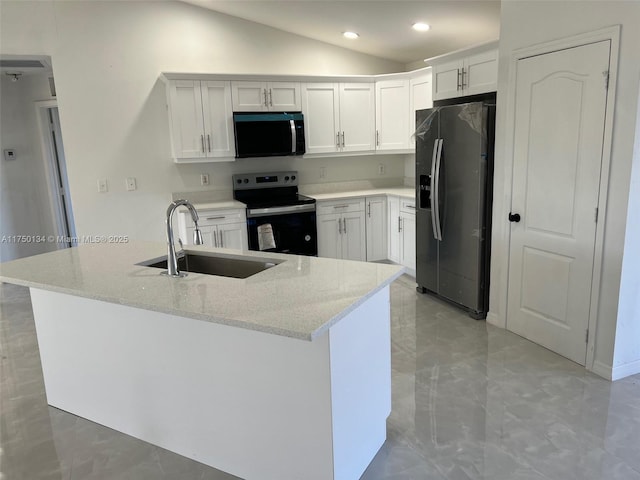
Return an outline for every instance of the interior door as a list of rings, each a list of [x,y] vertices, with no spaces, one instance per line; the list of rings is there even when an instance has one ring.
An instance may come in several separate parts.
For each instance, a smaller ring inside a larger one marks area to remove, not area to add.
[[[600,175],[606,102],[606,78],[609,66],[610,41],[595,43],[519,60],[517,64],[512,212],[521,218],[511,216],[511,236],[507,328],[584,366],[586,359],[586,335],[589,315]]]

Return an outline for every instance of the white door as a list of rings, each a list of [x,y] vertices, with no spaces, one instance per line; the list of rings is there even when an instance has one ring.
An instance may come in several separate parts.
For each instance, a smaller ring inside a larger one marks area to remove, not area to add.
[[[586,333],[588,325],[596,227],[596,212],[602,155],[606,96],[606,75],[609,65],[610,41],[592,44],[523,59],[517,65],[512,212],[521,216],[521,221],[511,223],[511,236],[507,328],[584,366],[586,359]]]
[[[413,135],[416,129],[416,111],[433,107],[432,94],[432,76],[430,72],[429,74],[419,77],[410,80],[410,106],[408,123],[409,127],[409,148],[414,149],[415,147],[415,138]]]
[[[289,112],[301,110],[300,83],[296,82],[270,82],[267,86],[268,93],[267,97],[268,99],[269,111],[284,111]]]
[[[461,79],[463,64],[462,60],[451,62],[444,64],[433,66],[433,100],[438,100],[461,96],[462,94],[461,88],[462,84]]]
[[[171,140],[174,158],[196,158],[205,156],[205,146],[202,101],[200,81],[182,80],[170,81],[169,88],[169,104],[171,123]]]
[[[317,215],[317,222],[318,256],[320,257],[335,258],[341,258],[341,235],[342,227],[340,214],[329,214],[325,215]]]
[[[385,260],[387,257],[387,200],[385,196],[379,197],[368,197],[366,200],[366,248],[367,252],[366,261],[374,261]]]
[[[416,225],[415,214],[400,212],[401,232],[401,241],[400,250],[401,254],[400,263],[414,271],[416,267]]]
[[[384,150],[407,149],[409,145],[409,128],[406,113],[409,107],[409,84],[408,80],[390,80],[386,81],[376,82],[375,86],[376,94],[376,150]]]
[[[224,224],[218,225],[218,246],[224,248],[243,250],[248,249],[248,242],[247,223],[235,223],[233,224]]]
[[[268,94],[265,83],[261,82],[249,82],[240,81],[231,83],[232,89],[232,97],[233,111],[251,111],[255,112],[267,110],[268,100]]]
[[[474,95],[498,90],[497,89],[498,63],[498,50],[493,50],[468,57],[465,61],[465,66],[462,79],[464,91],[464,95]]]
[[[204,119],[204,125],[206,152],[206,157],[235,157],[235,151],[233,133],[231,91],[229,82],[219,81],[202,81],[202,100]]]
[[[388,255],[388,259],[396,263],[400,263],[400,233],[401,233],[399,201],[399,197],[388,197]]]
[[[374,84],[346,83],[340,85],[340,130],[342,151],[370,151],[375,150],[375,95]]]
[[[343,214],[342,219],[342,238],[342,259],[362,261],[366,261],[366,245],[365,222],[363,212],[350,212]]]
[[[320,153],[335,152],[339,151],[339,93],[337,84],[329,83],[311,83],[302,85],[302,111],[304,116],[305,130],[306,154]]]

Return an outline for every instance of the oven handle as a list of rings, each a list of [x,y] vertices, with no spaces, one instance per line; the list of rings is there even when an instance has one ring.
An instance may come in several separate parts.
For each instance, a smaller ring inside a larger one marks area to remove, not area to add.
[[[297,213],[308,212],[315,212],[316,208],[315,204],[301,204],[303,205],[298,205],[275,207],[247,209],[247,218],[261,217],[266,216],[277,214]]]

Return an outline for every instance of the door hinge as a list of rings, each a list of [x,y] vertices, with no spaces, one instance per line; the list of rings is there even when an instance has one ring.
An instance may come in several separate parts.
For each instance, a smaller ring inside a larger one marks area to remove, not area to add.
[[[589,337],[589,329],[586,329],[585,342],[586,343],[588,343]]]
[[[599,209],[597,206],[595,209],[595,218],[594,220],[597,224],[598,220],[598,217]]]
[[[609,81],[610,75],[609,70],[607,70],[602,72],[605,82],[605,89],[608,90],[609,86]]]

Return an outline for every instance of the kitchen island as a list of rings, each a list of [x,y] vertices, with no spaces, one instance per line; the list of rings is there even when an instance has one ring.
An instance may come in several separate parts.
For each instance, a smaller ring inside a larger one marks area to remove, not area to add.
[[[141,263],[165,254],[165,244],[136,242],[127,244],[92,244],[0,264],[0,280],[30,287],[48,404],[246,479],[358,479],[386,439],[386,419],[391,409],[389,284],[403,272],[401,267],[331,259],[194,247],[187,250],[205,255],[267,259],[277,265],[244,279],[192,273],[183,278],[170,278]]]

